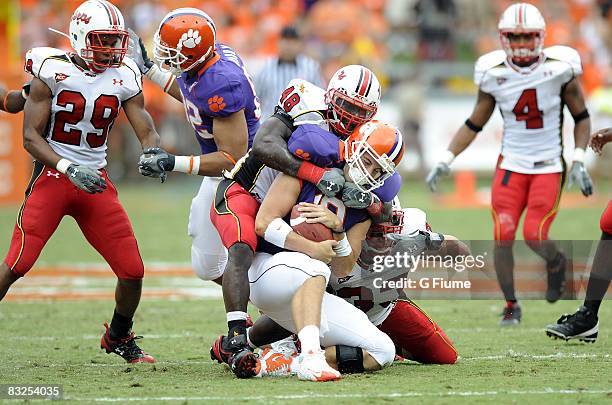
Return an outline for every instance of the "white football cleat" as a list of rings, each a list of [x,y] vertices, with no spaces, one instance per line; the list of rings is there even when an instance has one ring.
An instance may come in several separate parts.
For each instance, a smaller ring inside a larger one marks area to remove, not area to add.
[[[326,363],[325,354],[324,350],[320,350],[316,352],[301,353],[296,360],[298,360],[297,373],[298,379],[305,381],[324,382],[329,381],[333,381],[341,379],[341,374]]]
[[[297,356],[298,352],[297,348],[292,336],[286,338],[270,344],[271,349],[276,352],[281,353],[287,356]]]

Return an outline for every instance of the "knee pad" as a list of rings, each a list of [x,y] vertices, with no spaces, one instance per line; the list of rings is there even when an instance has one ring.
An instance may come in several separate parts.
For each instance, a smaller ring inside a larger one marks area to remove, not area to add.
[[[227,261],[222,255],[216,254],[208,254],[200,252],[198,249],[192,246],[191,251],[192,268],[194,272],[200,279],[208,281],[217,279],[223,275]]]
[[[363,361],[363,351],[361,348],[342,345],[336,345],[336,361],[338,370],[341,374],[345,374],[360,373],[364,372]]]

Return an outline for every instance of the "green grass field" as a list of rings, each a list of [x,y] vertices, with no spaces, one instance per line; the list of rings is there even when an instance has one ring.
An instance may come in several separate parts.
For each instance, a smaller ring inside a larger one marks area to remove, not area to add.
[[[225,330],[224,310],[220,299],[175,300],[144,299],[136,318],[136,332],[145,336],[140,345],[159,359],[156,365],[126,366],[118,357],[107,355],[98,349],[102,323],[112,315],[113,301],[11,301],[0,303],[0,384],[63,384],[65,398],[79,403],[102,402],[132,403],[148,400],[176,403],[223,402],[377,403],[381,402],[414,403],[609,403],[612,399],[612,307],[604,302],[600,315],[603,322],[597,343],[591,345],[550,340],[544,335],[543,326],[556,320],[561,313],[574,311],[579,301],[563,301],[554,305],[536,301],[523,301],[523,322],[519,327],[501,330],[497,325],[502,301],[422,301],[418,302],[453,340],[460,354],[458,364],[451,366],[426,366],[408,362],[396,364],[378,373],[347,377],[340,382],[323,384],[303,383],[293,379],[236,380],[228,370],[209,361],[208,349],[213,339]],[[167,184],[119,185],[120,196],[132,220],[145,262],[188,263],[190,241],[186,234],[189,204],[198,187],[196,179],[179,182],[173,177]],[[415,206],[425,209],[433,228],[465,239],[490,239],[493,221],[487,208],[465,209],[445,209],[415,180],[406,185],[402,198],[404,206]],[[72,219],[66,218],[41,255],[39,264],[96,263],[102,260],[82,237]],[[604,206],[601,199],[587,208],[562,208],[550,234],[557,239],[599,239],[598,220]],[[18,207],[0,207],[0,247],[6,251]],[[100,288],[113,290],[109,279],[100,281]],[[189,281],[197,287],[206,285],[195,278]],[[156,281],[145,281],[145,287],[153,285]],[[442,186],[448,191],[452,185],[448,182]],[[20,282],[27,286],[28,278]]]

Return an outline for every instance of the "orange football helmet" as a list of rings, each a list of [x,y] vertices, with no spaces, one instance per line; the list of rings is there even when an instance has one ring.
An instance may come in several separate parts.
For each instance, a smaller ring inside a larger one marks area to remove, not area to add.
[[[383,185],[384,181],[393,175],[396,167],[402,159],[404,151],[403,137],[400,131],[392,125],[374,120],[358,126],[345,142],[345,161],[348,166],[351,179],[362,192],[370,191]],[[368,155],[370,161],[378,164],[383,172],[378,176],[373,176],[363,158]]]
[[[177,76],[192,69],[213,55],[216,44],[216,28],[212,19],[204,11],[194,8],[179,8],[167,14],[162,20],[159,27],[154,36],[154,58],[161,68]]]

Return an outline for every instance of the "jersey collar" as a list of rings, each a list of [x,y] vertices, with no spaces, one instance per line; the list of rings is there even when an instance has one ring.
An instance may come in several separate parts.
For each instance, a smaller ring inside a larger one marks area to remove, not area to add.
[[[217,53],[207,61],[203,65],[198,72],[198,77],[202,76],[205,72],[207,70],[218,61],[221,57],[219,53]]]

